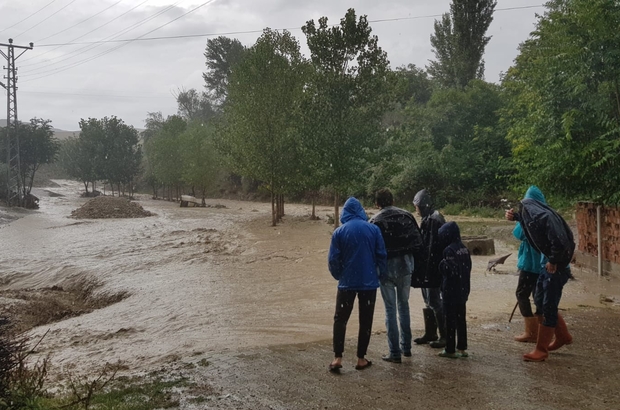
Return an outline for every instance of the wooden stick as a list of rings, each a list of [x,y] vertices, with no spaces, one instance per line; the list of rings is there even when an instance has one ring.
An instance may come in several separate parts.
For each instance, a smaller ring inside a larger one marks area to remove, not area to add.
[[[518,305],[518,300],[517,303],[516,303],[514,308],[511,314],[509,319],[509,323],[510,323],[513,317]]]

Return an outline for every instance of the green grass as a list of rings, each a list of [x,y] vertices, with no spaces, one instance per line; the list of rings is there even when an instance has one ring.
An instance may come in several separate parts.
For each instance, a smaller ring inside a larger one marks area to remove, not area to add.
[[[176,389],[190,386],[189,380],[183,377],[178,377],[171,380],[164,380],[158,377],[154,379],[132,378],[120,377],[102,392],[95,393],[91,401],[90,409],[123,410],[147,410],[177,408],[179,404],[179,393]],[[62,408],[72,410],[83,409],[84,405],[72,405],[66,406],[72,402],[72,397],[57,397],[43,401],[41,409],[55,409]]]

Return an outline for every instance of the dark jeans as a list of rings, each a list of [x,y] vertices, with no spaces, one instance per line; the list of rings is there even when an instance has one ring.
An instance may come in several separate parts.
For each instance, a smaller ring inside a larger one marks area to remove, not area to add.
[[[570,273],[570,268],[566,267],[558,270],[553,274],[549,273],[543,268],[539,276],[534,296],[534,300],[536,307],[536,314],[542,314],[544,317],[543,326],[556,327],[558,316],[558,308],[562,293],[563,287],[569,279]]]
[[[377,291],[375,290],[364,291],[342,290],[339,289],[337,293],[336,307],[334,319],[333,334],[333,349],[336,357],[342,357],[344,349],[346,326],[352,312],[356,294],[358,298],[359,318],[359,327],[357,353],[357,358],[364,358],[366,354],[370,339]]]
[[[443,303],[443,309],[446,320],[446,346],[445,351],[448,353],[455,353],[455,348],[459,350],[467,350],[467,335],[466,312],[466,304],[451,304]],[[458,343],[455,342],[458,337]]]
[[[534,316],[530,302],[530,297],[533,293],[539,277],[539,274],[534,273],[522,270],[520,270],[519,275],[518,284],[516,292],[516,296],[521,315],[524,317],[532,317]]]

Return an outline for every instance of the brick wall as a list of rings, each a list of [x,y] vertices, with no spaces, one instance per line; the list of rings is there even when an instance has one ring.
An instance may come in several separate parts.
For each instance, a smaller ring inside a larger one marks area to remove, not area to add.
[[[618,264],[620,264],[620,208],[610,207],[602,207],[601,212],[602,248],[602,255],[604,260]],[[578,234],[578,249],[583,252],[594,256],[598,256],[597,241],[597,225],[596,212],[597,204],[586,202],[582,202],[577,205],[576,215]]]

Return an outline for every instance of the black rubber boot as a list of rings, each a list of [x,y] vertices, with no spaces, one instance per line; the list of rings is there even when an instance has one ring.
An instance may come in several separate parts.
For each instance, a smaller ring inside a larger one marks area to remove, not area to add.
[[[433,341],[429,343],[432,348],[445,348],[446,344],[446,336],[445,317],[441,311],[436,316],[434,311],[433,313],[435,318],[436,318],[437,326],[439,330],[439,340]]]
[[[427,344],[438,339],[437,332],[437,324],[435,315],[432,309],[428,308],[423,308],[423,314],[425,326],[425,333],[422,337],[414,339],[414,344]]]

